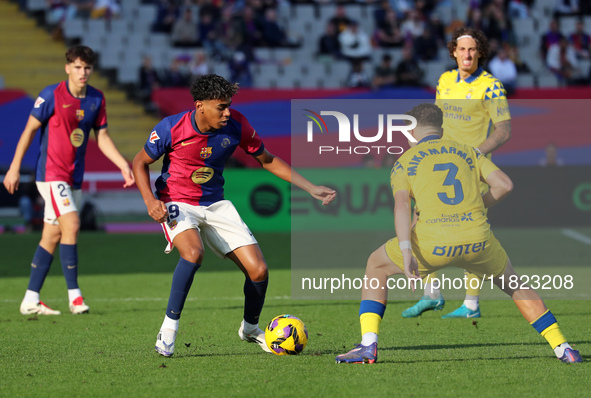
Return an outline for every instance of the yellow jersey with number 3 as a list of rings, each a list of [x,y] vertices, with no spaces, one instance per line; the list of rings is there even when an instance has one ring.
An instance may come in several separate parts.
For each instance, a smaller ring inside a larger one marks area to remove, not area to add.
[[[422,139],[418,144],[405,152],[394,165],[390,179],[393,193],[406,189],[415,201],[418,218],[415,231],[421,246],[426,245],[463,244],[486,241],[490,236],[490,229],[479,187],[481,176],[486,179],[490,173],[499,169],[493,163],[474,148],[449,140],[441,139],[435,134]]]
[[[487,139],[496,123],[511,119],[505,90],[501,82],[492,75],[479,67],[476,71],[465,80],[460,79],[459,71],[457,69],[443,73],[438,82],[436,94],[436,103],[443,112],[443,138],[463,143],[476,148]]]

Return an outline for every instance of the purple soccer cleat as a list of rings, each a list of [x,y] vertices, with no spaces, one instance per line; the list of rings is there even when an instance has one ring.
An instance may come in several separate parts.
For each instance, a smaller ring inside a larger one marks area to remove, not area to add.
[[[373,343],[368,346],[358,345],[352,350],[345,354],[338,355],[335,359],[337,363],[367,363],[372,364],[377,361],[377,343]]]
[[[566,348],[562,357],[558,358],[563,362],[568,363],[574,363],[583,362],[582,358],[579,353],[580,352],[571,348]]]

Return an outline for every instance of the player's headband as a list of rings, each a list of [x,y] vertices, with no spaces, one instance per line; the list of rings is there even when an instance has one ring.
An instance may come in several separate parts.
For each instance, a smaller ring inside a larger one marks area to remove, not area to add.
[[[476,41],[478,41],[475,38],[470,35],[463,35],[459,37],[456,40],[456,42],[460,40],[460,39],[467,38],[471,38]]]

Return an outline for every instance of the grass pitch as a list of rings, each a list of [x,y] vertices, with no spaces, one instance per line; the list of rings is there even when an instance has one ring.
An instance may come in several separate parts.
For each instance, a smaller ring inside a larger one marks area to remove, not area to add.
[[[290,237],[278,234],[256,234],[271,269],[268,297],[261,318],[266,321],[281,313],[293,313],[307,324],[310,340],[302,355],[295,357],[279,357],[264,353],[258,346],[240,341],[237,332],[242,314],[242,275],[229,260],[222,262],[209,252],[196,278],[183,313],[175,355],[171,358],[160,357],[154,351],[154,342],[165,312],[172,274],[179,254],[163,255],[164,241],[161,235],[108,235],[100,233],[82,233],[80,240],[80,284],[91,310],[89,315],[72,316],[68,313],[66,288],[57,256],[42,292],[42,300],[63,314],[55,317],[21,316],[18,308],[28,282],[29,264],[39,238],[37,234],[0,236],[0,340],[0,396],[21,397],[83,397],[289,396],[588,396],[591,389],[591,311],[587,300],[555,300],[547,303],[557,317],[566,338],[583,354],[584,364],[564,365],[555,358],[549,345],[522,318],[510,300],[483,301],[481,319],[440,320],[441,312],[429,312],[416,319],[403,319],[399,313],[415,301],[392,301],[381,326],[379,356],[377,365],[336,365],[333,357],[349,350],[359,341],[358,301],[294,301],[290,299]],[[496,230],[496,235],[506,246],[518,273],[521,265],[537,265],[545,258],[556,258],[562,266],[589,267],[590,245],[572,242],[572,249],[553,256],[520,248],[527,240],[552,252],[558,230]],[[461,302],[447,301],[443,314],[457,307]],[[519,235],[520,243],[511,243]],[[589,230],[579,230],[590,236]]]

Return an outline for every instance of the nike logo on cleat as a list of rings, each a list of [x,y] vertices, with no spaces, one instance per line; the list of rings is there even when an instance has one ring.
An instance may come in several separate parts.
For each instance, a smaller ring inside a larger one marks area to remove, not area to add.
[[[262,341],[259,340],[255,337],[254,337],[247,335],[246,337],[247,341],[259,344],[262,344]]]

